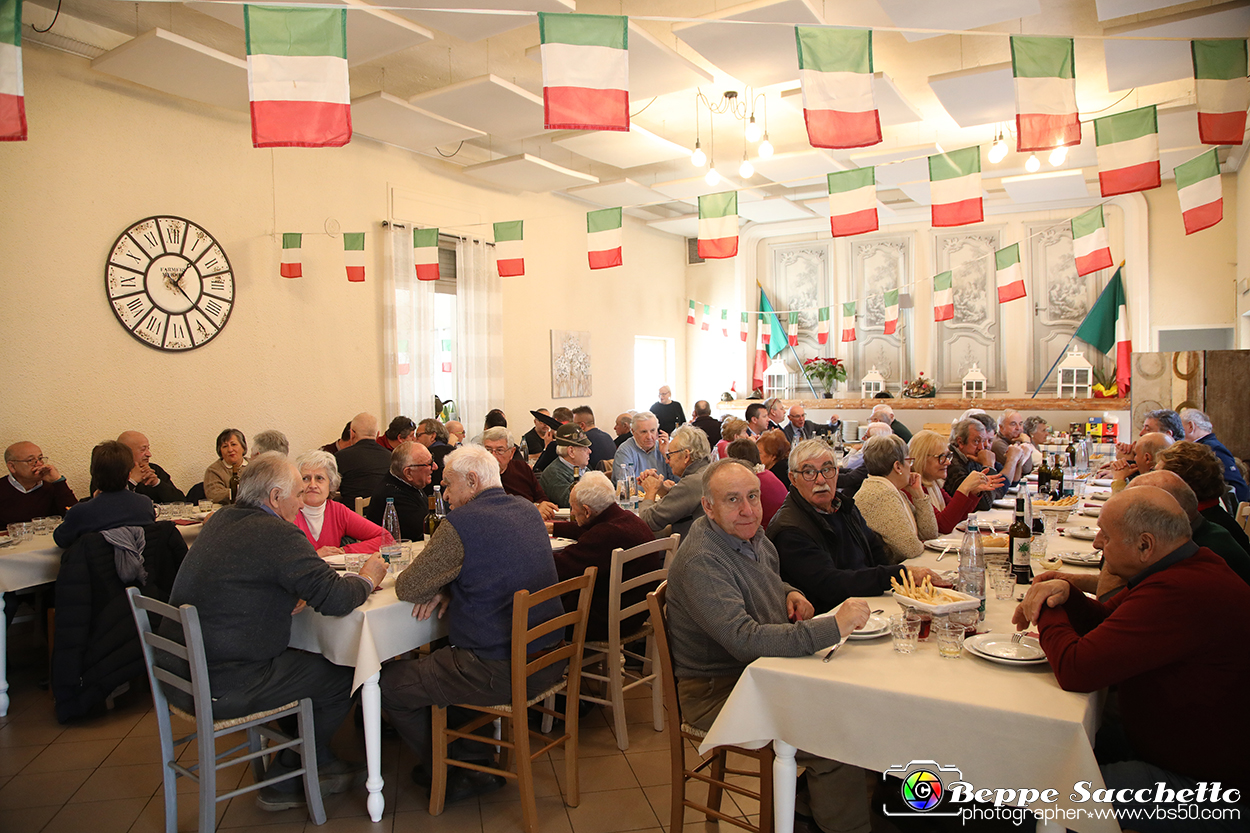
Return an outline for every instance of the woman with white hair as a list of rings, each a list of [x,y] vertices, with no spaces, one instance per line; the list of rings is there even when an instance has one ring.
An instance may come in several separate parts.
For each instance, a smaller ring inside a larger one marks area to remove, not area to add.
[[[920,475],[912,471],[912,460],[908,455],[907,444],[899,437],[890,434],[871,437],[863,446],[863,458],[868,477],[855,495],[855,501],[869,528],[880,534],[892,564],[922,555],[924,550],[923,541],[938,537],[938,529],[931,498],[922,488]]]
[[[675,485],[654,472],[647,473],[639,482],[645,496],[639,505],[638,515],[654,533],[671,524],[673,533],[685,535],[694,521],[703,516],[702,499],[703,470],[710,464],[710,444],[705,432],[688,424],[680,427],[674,432],[664,455],[668,465],[680,480]]]
[[[296,464],[304,483],[303,504],[295,523],[305,534],[322,557],[350,552],[357,553],[377,553],[382,546],[392,542],[391,536],[380,526],[369,521],[336,501],[329,500],[330,494],[338,488],[340,479],[335,457],[321,450],[308,451],[297,459]],[[346,538],[351,540],[344,546],[342,541]]]

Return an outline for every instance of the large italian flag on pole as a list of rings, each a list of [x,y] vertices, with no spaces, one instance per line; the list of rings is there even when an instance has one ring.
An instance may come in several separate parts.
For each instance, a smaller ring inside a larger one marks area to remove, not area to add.
[[[1198,111],[1198,124],[1200,141],[1205,144],[1239,145],[1243,141],[1250,98],[1250,80],[1248,76],[1247,40],[1243,38],[1234,40],[1192,40],[1191,44]]]
[[[523,241],[523,221],[494,222],[493,227],[496,250],[497,271],[500,277],[524,276]]]
[[[27,137],[27,124],[24,105],[24,90],[22,64],[21,35],[22,0],[0,0],[0,141],[25,141]]]
[[[1075,333],[1075,337],[1081,339],[1105,354],[1110,355],[1114,349],[1117,363],[1117,389],[1119,398],[1127,397],[1130,379],[1131,341],[1128,330],[1126,299],[1122,283],[1122,266],[1113,276]]]
[[[1020,257],[1019,243],[995,252],[996,278],[999,304],[1027,296],[1026,291]]]
[[[931,224],[936,227],[949,227],[981,222],[983,218],[980,153],[979,145],[928,157],[931,187]]]
[[[588,254],[589,265],[592,270],[622,266],[622,209],[618,207],[587,212]]]
[[[953,273],[949,270],[934,276],[934,322],[953,320]]]
[[[1112,266],[1113,262],[1106,231],[1102,206],[1097,206],[1073,218],[1071,225],[1074,250],[1075,264],[1078,276],[1083,276]]]
[[[885,313],[884,328],[884,334],[889,335],[896,333],[899,317],[899,312],[900,306],[899,299],[900,291],[897,289],[887,290],[884,294]]]
[[[1160,187],[1161,181],[1156,107],[1152,105],[1101,118],[1094,120],[1101,195],[1105,197]]]
[[[1017,116],[1017,150],[1023,152],[1044,150],[1081,143],[1081,132],[1075,93],[1074,44],[1073,38],[1020,36],[1012,36],[1011,45]]]
[[[829,307],[821,307],[818,311],[818,317],[817,340],[820,345],[827,344],[829,331],[829,321],[830,311]]]
[[[824,148],[857,148],[876,144],[883,141],[879,113],[875,105],[873,90],[872,31],[868,30],[797,26],[795,30],[805,118],[810,145]]]
[[[343,234],[345,267],[347,278],[350,282],[363,282],[365,278],[365,232]]]
[[[416,278],[421,281],[436,281],[439,277],[439,228],[413,229],[413,250]]]
[[[248,73],[254,147],[332,147],[346,145],[351,139],[350,93],[346,49],[346,9],[280,8],[244,5]]]
[[[865,167],[827,174],[829,198],[831,233],[833,237],[849,236],[876,231],[879,227],[874,167]]]
[[[1213,226],[1222,220],[1223,210],[1220,168],[1216,149],[1212,148],[1189,161],[1181,164],[1174,169],[1176,185],[1186,234],[1191,234]]]
[[[280,275],[285,278],[295,278],[302,277],[302,233],[282,233],[282,252],[280,264]]]
[[[701,259],[728,258],[736,256],[738,249],[738,228],[737,195],[735,191],[699,196],[699,225],[697,253]]]
[[[540,13],[539,15],[546,129],[577,129],[626,131],[630,130],[629,111],[628,18],[621,16]]]
[[[842,327],[841,342],[846,343],[856,341],[855,323],[857,302],[853,301],[842,304]]]

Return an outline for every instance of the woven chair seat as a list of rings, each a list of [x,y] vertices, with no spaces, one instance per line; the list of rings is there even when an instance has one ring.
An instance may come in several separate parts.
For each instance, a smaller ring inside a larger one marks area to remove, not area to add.
[[[680,727],[682,732],[698,738],[705,738],[707,734],[707,731],[698,728],[688,723],[682,722]]]
[[[280,707],[234,718],[214,721],[213,726],[214,731],[240,725],[252,721],[277,715],[290,709],[298,708],[300,702],[294,701]],[[172,714],[187,722],[195,723],[197,718],[193,715],[169,703],[169,709]]]
[[[559,692],[565,688],[567,681],[563,679],[539,694],[527,700],[526,704],[527,708]],[[488,706],[474,707],[473,708],[487,709],[507,713],[512,713],[512,704],[505,704]]]
[[[621,637],[621,644],[626,645],[650,637],[654,632],[649,620],[640,630],[633,634]],[[586,650],[605,652],[609,650],[609,643],[605,641],[586,641],[585,646]]]

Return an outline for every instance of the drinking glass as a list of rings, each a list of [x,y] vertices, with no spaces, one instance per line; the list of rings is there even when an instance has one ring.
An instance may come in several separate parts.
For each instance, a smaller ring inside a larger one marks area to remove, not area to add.
[[[11,541],[15,543],[19,543],[32,537],[30,530],[30,524],[26,522],[12,523],[7,525],[7,530]]]
[[[936,636],[938,644],[939,655],[944,658],[959,658],[962,648],[966,628],[961,624],[948,619],[943,621],[933,621],[932,631]]]
[[[408,566],[411,561],[411,541],[406,539],[401,539],[394,544],[398,547],[398,552],[394,552],[390,559],[391,568],[397,576],[401,572]]]
[[[921,621],[919,615],[912,611],[905,611],[898,614],[892,615],[889,620],[890,628],[893,640],[893,651],[903,654],[911,654],[916,650]]]
[[[1009,571],[1001,574],[995,574],[994,579],[994,584],[995,598],[999,600],[1006,600],[1014,598],[1016,582],[1016,577],[1013,572]]]
[[[975,610],[955,611],[948,614],[948,621],[954,624],[963,625],[965,636],[975,635],[979,621],[979,611]]]
[[[212,501],[207,499],[203,499],[198,502],[198,508],[200,512],[206,514],[213,511],[214,505]]]
[[[344,554],[344,563],[347,571],[353,573],[359,573],[362,566],[368,558],[368,554],[362,553],[353,553],[349,552]]]

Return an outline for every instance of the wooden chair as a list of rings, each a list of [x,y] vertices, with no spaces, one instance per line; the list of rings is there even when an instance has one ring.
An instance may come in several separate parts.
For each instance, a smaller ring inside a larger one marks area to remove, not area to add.
[[[949,436],[952,428],[952,423],[946,422],[932,422],[923,424],[923,430],[929,430],[940,434],[943,436]]]
[[[214,720],[202,633],[195,606],[186,605],[176,608],[141,595],[135,586],[126,591],[139,634],[158,722],[159,741],[162,752],[166,833],[177,833],[177,777],[187,777],[199,784],[199,832],[208,833],[216,828],[216,803],[293,778],[302,778],[310,816],[318,826],[326,821],[318,779],[311,698],[305,698],[274,709],[230,719]],[[217,796],[216,771],[250,760],[255,778],[253,784]],[[279,777],[264,780],[264,756],[297,746],[303,766]],[[183,633],[182,643],[155,634],[148,614],[179,622]],[[189,664],[189,679],[159,666],[153,661],[156,650]],[[164,686],[169,685],[192,696],[195,713],[188,713],[168,703]],[[198,738],[198,762],[187,768],[177,762],[177,748]],[[265,725],[285,716],[297,717],[299,736],[293,739]],[[217,755],[217,738],[246,730],[247,740]],[[177,740],[173,738],[170,714],[195,725],[196,731]],[[248,754],[229,757],[247,748]],[[264,748],[262,739],[275,744]]]
[[[667,720],[671,765],[671,815],[668,833],[682,833],[685,807],[690,807],[704,814],[708,822],[722,821],[756,833],[771,833],[773,829],[773,791],[772,766],[774,755],[771,745],[756,749],[728,746],[717,747],[692,768],[685,764],[685,751],[688,742],[699,743],[707,733],[682,721],[667,631],[666,582],[647,596],[655,637]],[[759,826],[721,812],[719,807],[725,790],[759,801]],[[727,767],[727,756],[731,752],[756,759],[759,764],[758,771],[733,769]],[[687,796],[687,786],[690,779],[708,784],[708,804],[702,805]],[[744,775],[760,778],[759,791],[755,792],[725,780],[727,775]]]
[[[1243,530],[1250,534],[1250,502],[1243,501],[1238,505],[1235,517],[1237,522]]]
[[[600,462],[605,472],[611,479],[611,475],[613,470],[613,460],[605,460]]]
[[[596,571],[592,566],[580,577],[556,584],[533,594],[523,589],[514,595],[512,622],[512,695],[510,703],[491,706],[459,705],[481,714],[457,728],[447,728],[445,708],[432,708],[433,750],[429,813],[440,816],[444,807],[448,766],[456,766],[517,780],[521,794],[523,823],[525,833],[536,833],[538,826],[532,766],[533,761],[558,746],[565,747],[565,805],[576,806],[580,803],[578,772],[578,711],[582,658],[588,614]],[[447,745],[455,738],[502,747],[499,768],[447,758]],[[529,629],[528,625],[530,609],[574,591],[579,594],[577,609]],[[527,679],[540,670],[567,659],[568,676],[534,697],[527,697]],[[528,716],[529,709],[563,718],[564,734],[552,740],[530,730]],[[553,632],[564,633],[570,626],[574,632],[572,641],[561,642],[557,648],[530,657],[527,646]],[[566,692],[564,715],[560,715],[537,703],[562,690]],[[499,719],[506,728],[501,739],[480,736],[473,732]],[[509,769],[510,752],[516,758],[516,772]],[[540,748],[532,752],[531,740],[537,740]]]
[[[357,497],[355,500],[355,510],[357,514],[364,516],[364,512],[371,502],[371,497]]]
[[[583,677],[602,682],[606,688],[606,697],[599,697],[582,691],[581,700],[611,707],[618,748],[625,751],[629,746],[624,693],[640,685],[650,685],[652,692],[653,728],[659,733],[664,727],[662,687],[658,683],[655,671],[655,644],[652,622],[648,620],[637,632],[623,635],[620,628],[624,621],[648,610],[645,598],[622,609],[624,595],[634,589],[662,581],[666,578],[668,565],[679,546],[681,536],[675,534],[626,550],[618,548],[613,551],[610,571],[608,637],[606,641],[587,642],[584,666],[602,665],[603,673],[594,673],[583,669]],[[663,567],[628,579],[624,578],[625,566],[637,559],[655,553],[664,553]],[[642,671],[638,674],[623,665],[627,657],[643,661]],[[646,640],[645,656],[629,650],[623,646]]]

